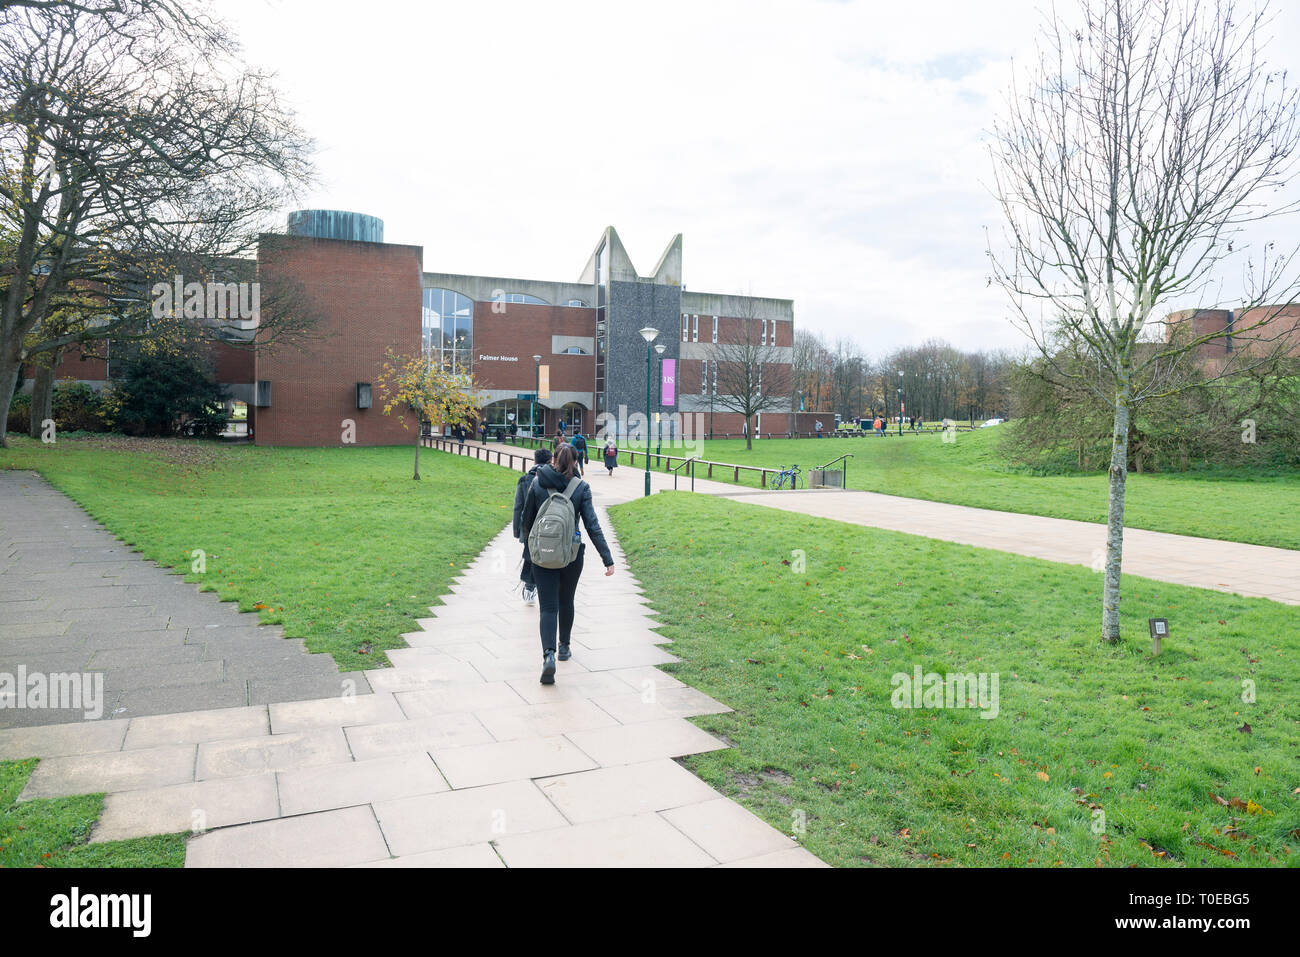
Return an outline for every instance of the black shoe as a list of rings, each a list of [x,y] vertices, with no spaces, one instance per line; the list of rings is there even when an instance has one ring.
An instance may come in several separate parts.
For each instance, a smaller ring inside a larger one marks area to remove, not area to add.
[[[540,679],[541,684],[554,684],[554,676],[556,668],[555,655],[551,652],[544,653],[543,667]]]
[[[557,656],[559,661],[565,661],[569,660],[571,656],[570,647],[568,644],[560,644]]]

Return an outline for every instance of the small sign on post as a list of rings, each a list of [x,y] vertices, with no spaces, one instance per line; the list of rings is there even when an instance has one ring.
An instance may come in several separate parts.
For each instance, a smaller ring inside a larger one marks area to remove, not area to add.
[[[1153,655],[1157,656],[1161,653],[1162,647],[1162,639],[1168,636],[1168,623],[1167,619],[1161,618],[1148,619],[1149,628],[1153,643]]]

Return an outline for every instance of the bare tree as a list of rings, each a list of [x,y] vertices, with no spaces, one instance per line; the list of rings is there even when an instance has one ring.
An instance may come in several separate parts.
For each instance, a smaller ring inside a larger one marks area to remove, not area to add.
[[[1037,66],[1024,93],[1013,86],[1006,118],[991,138],[995,191],[1004,215],[1008,252],[989,251],[995,279],[1010,293],[1018,322],[1050,362],[1062,338],[1084,342],[1096,363],[1099,396],[1113,412],[1102,636],[1108,643],[1119,640],[1120,581],[1128,438],[1134,408],[1144,400],[1179,387],[1182,366],[1198,361],[1197,349],[1209,341],[1229,335],[1250,339],[1254,348],[1237,350],[1243,362],[1261,358],[1276,329],[1269,309],[1245,326],[1161,337],[1163,314],[1175,301],[1207,297],[1228,257],[1243,254],[1243,226],[1280,211],[1268,198],[1288,180],[1300,131],[1296,94],[1283,73],[1268,71],[1260,52],[1266,11],[1242,11],[1230,0],[1148,3],[1141,0],[1082,0],[1082,20],[1076,28],[1050,13]],[[1246,261],[1247,308],[1288,298],[1291,255],[1275,255],[1270,244]],[[1157,348],[1139,348],[1144,340],[1158,342]]]
[[[309,143],[277,100],[269,77],[242,65],[234,39],[197,4],[98,0],[76,4],[10,4],[0,9],[0,212],[6,256],[0,274],[0,445],[4,444],[9,404],[23,364],[86,341],[149,337],[157,327],[151,307],[155,285],[185,274],[186,281],[206,281],[232,260],[248,254],[271,219],[310,174]],[[259,324],[248,343],[302,328],[301,318],[277,312],[277,320]],[[231,338],[219,322],[211,328],[215,338]]]
[[[747,449],[752,449],[756,416],[765,411],[785,411],[791,398],[792,378],[790,374],[791,364],[784,350],[762,341],[759,318],[738,317],[741,327],[737,336],[729,342],[716,347],[717,405],[741,414],[746,422]]]

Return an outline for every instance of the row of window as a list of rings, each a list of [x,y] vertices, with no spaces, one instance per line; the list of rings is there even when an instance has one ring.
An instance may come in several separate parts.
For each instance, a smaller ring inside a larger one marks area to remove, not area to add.
[[[682,314],[681,341],[686,342],[699,342],[699,315]],[[718,343],[718,316],[712,316],[712,343]]]
[[[547,301],[533,295],[520,293],[506,293],[499,297],[495,297],[490,301],[497,302],[550,305]],[[575,307],[588,308],[587,303],[579,299],[571,299],[565,301],[562,305],[568,307]]]
[[[717,360],[702,360],[701,377],[701,388],[700,395],[710,395],[710,388],[713,395],[717,395],[717,374],[718,364]],[[757,388],[761,391],[763,376],[763,364],[759,363],[757,368],[758,376]]]
[[[699,342],[699,315],[683,313],[681,317],[681,342]],[[762,319],[761,345],[776,345],[776,334],[777,324],[776,320]],[[718,316],[712,316],[712,343],[718,343]]]
[[[422,349],[427,354],[433,353],[445,360],[453,372],[468,372],[472,366],[473,340],[473,300],[453,290],[426,287],[422,292]],[[539,298],[521,293],[509,293],[494,301],[550,305]],[[564,303],[565,306],[586,307],[582,300],[572,299]],[[570,354],[587,354],[575,345],[565,351]]]

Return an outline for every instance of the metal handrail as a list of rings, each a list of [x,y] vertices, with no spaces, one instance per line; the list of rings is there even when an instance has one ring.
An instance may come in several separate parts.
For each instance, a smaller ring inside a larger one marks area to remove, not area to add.
[[[854,457],[853,453],[844,453],[825,465],[818,468],[823,471],[828,469],[836,463],[841,461],[845,462],[843,470],[843,481],[842,488],[847,489],[847,458]]]
[[[699,458],[694,456],[684,460],[677,466],[671,468],[670,470],[673,474],[674,482],[674,490],[678,489],[678,476],[681,469],[688,466],[691,466],[689,473],[691,481],[691,491],[694,491],[694,472],[693,463]]]

